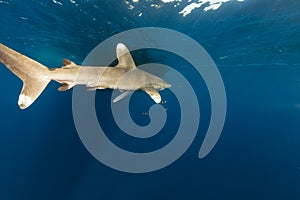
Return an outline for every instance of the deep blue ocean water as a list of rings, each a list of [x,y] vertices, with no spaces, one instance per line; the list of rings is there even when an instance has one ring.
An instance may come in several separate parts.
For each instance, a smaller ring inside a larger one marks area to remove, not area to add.
[[[179,70],[191,83],[200,82],[194,89],[201,104],[201,119],[197,136],[188,151],[179,159],[167,167],[150,173],[134,174],[117,171],[102,164],[89,153],[80,140],[74,124],[72,112],[72,90],[64,92],[57,92],[58,84],[52,81],[36,102],[28,110],[20,110],[17,105],[18,96],[22,85],[21,81],[1,64],[0,69],[1,112],[0,119],[0,199],[175,199],[300,199],[300,29],[300,0],[251,0],[226,2],[218,9],[205,12],[201,8],[193,10],[190,14],[184,17],[177,13],[190,3],[184,2],[174,8],[175,3],[164,3],[152,0],[126,3],[125,1],[78,0],[72,1],[0,0],[0,42],[50,67],[60,67],[63,58],[67,58],[81,64],[87,55],[99,43],[113,35],[129,29],[144,27],[160,27],[172,29],[188,35],[204,47],[215,62],[222,76],[226,90],[227,100],[227,115],[222,135],[213,150],[203,159],[198,159],[198,152],[208,126],[210,117],[210,102],[208,93],[203,80],[195,75],[189,64],[174,55],[161,51],[152,50],[133,55],[137,63],[145,63],[148,59],[166,64]],[[133,151],[145,152],[160,148],[174,137],[170,131],[163,131],[156,137],[145,141],[129,138],[112,130],[108,137],[116,144]],[[142,125],[149,123],[147,116],[139,114],[147,111],[151,102],[148,98],[143,94],[136,94],[130,107],[132,113],[140,113],[132,116],[136,123]],[[97,91],[96,106],[98,113],[110,116],[108,105],[111,91]],[[178,109],[175,101],[168,100],[169,128],[178,126]],[[116,125],[104,117],[99,117],[99,121],[106,124],[108,128]],[[163,5],[158,10],[150,4]],[[167,96],[171,96],[168,91],[163,91]]]

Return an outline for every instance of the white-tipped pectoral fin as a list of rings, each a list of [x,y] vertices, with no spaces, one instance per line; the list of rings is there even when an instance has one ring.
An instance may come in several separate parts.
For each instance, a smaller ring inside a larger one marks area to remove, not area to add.
[[[161,102],[161,97],[158,91],[154,89],[144,89],[145,92],[153,99],[156,104],[157,102],[157,104]]]
[[[103,89],[107,89],[109,87],[102,85],[104,86],[87,86],[86,89],[88,91],[93,91],[98,89],[103,90]]]
[[[128,91],[124,92],[115,98],[113,99],[113,103],[115,103],[128,96],[132,94],[134,92],[132,91]]]
[[[30,106],[33,102],[33,101],[30,97],[23,94],[20,94],[19,97],[18,104],[21,109],[24,109]]]

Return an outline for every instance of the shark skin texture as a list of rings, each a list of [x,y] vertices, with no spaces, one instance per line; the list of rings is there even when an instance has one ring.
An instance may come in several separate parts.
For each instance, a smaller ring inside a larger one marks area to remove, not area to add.
[[[117,89],[124,92],[113,100],[114,103],[122,99],[134,91],[139,90],[146,92],[154,101],[156,103],[161,103],[161,97],[158,91],[171,87],[171,85],[160,78],[154,75],[137,68],[133,59],[127,47],[121,43],[117,44],[116,53],[118,59],[118,63],[115,67],[103,66],[80,66],[67,59],[63,59],[63,66],[60,68],[53,68],[51,69],[32,59],[0,43],[0,62],[4,64],[9,70],[22,80],[23,86],[21,93],[19,96],[18,104],[21,109],[26,109],[37,99],[52,79],[62,85],[57,89],[60,91],[65,91],[77,85],[85,85],[87,90],[106,89]]]

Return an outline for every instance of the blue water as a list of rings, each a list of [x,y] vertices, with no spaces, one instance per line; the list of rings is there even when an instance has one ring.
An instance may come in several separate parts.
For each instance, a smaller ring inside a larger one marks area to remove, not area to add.
[[[42,1],[0,0],[0,42],[50,67],[59,67],[63,58],[68,58],[77,63],[82,63],[87,54],[98,44],[112,35],[134,28],[154,26],[172,29],[188,35],[204,47],[214,60],[222,76],[226,90],[227,100],[227,114],[224,128],[220,139],[211,153],[203,159],[198,159],[198,152],[208,126],[210,117],[210,102],[208,92],[202,79],[194,76],[194,72],[187,63],[173,55],[160,51],[151,51],[134,55],[137,63],[146,63],[145,59],[156,60],[178,69],[191,83],[200,82],[195,88],[201,109],[201,120],[197,136],[190,148],[181,158],[167,167],[157,171],[141,174],[134,174],[117,171],[104,165],[93,157],[80,141],[73,121],[72,108],[72,90],[65,92],[57,92],[58,83],[52,82],[34,104],[27,110],[20,110],[17,105],[18,96],[22,85],[21,81],[1,64],[0,69],[1,112],[0,119],[0,199],[175,199],[300,199],[300,54],[300,0],[246,0],[242,2],[232,1],[225,3],[218,9],[205,12],[200,7],[185,17],[177,13],[189,3],[183,2],[175,8],[173,3],[164,4],[160,1],[141,1],[135,4],[129,1],[136,8],[132,9],[123,1],[95,1],[91,0],[59,1],[61,4],[50,1]],[[147,152],[160,148],[174,137],[170,131],[165,131],[154,137],[146,140],[129,138],[121,133],[112,131],[108,136],[114,143],[132,151]],[[110,91],[98,91],[96,96],[97,112],[110,117],[109,104]],[[137,94],[130,107],[133,113],[146,112],[151,102],[145,94]],[[168,100],[169,127],[176,129],[179,115],[176,101]],[[150,122],[146,115],[132,115],[133,119],[142,126]],[[104,117],[99,117],[99,121],[112,128],[115,124]],[[151,4],[164,5],[159,9],[152,8]],[[135,99],[147,99],[141,103]],[[164,91],[167,96],[171,96],[168,91]]]

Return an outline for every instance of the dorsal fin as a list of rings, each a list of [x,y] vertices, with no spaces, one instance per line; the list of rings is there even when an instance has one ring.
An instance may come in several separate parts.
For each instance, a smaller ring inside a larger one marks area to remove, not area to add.
[[[117,67],[124,68],[130,70],[136,68],[136,66],[132,57],[128,49],[124,44],[120,43],[118,43],[116,48],[116,52],[118,60],[118,64]]]
[[[65,59],[63,60],[63,64],[62,68],[70,68],[78,66],[77,65],[71,61],[67,59]]]

